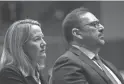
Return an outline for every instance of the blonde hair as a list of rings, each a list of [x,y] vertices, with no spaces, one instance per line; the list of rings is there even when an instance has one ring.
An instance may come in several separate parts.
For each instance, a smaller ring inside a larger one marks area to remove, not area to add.
[[[5,36],[4,41],[3,50],[2,55],[0,61],[0,71],[4,66],[9,65],[13,65],[17,67],[22,71],[23,75],[29,75],[27,74],[31,73],[32,68],[33,68],[30,61],[28,57],[24,52],[23,49],[23,45],[28,39],[30,35],[30,30],[32,25],[37,25],[41,27],[41,24],[38,22],[34,20],[30,19],[26,19],[24,20],[20,20],[13,23],[8,29]]]

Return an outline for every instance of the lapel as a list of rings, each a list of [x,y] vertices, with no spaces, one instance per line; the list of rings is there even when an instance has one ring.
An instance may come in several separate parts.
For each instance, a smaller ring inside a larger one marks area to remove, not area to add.
[[[40,75],[40,78],[41,84],[47,84],[42,75]]]
[[[102,62],[109,68],[110,68],[110,69],[117,77],[122,83],[123,84],[124,84],[124,81],[121,75],[117,69],[116,70],[116,66],[115,68],[114,65],[107,61],[102,58],[101,57]]]
[[[70,51],[78,56],[79,56],[80,60],[81,60],[87,64],[99,74],[107,83],[111,84],[109,79],[105,73],[94,63],[91,59],[78,49],[72,46],[72,49],[71,47]]]

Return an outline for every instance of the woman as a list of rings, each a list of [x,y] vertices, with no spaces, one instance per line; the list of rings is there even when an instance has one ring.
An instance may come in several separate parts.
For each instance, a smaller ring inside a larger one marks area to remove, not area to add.
[[[13,23],[7,31],[5,37],[4,42],[2,55],[0,61],[0,84],[44,84],[45,82],[42,77],[41,74],[41,70],[45,67],[44,63],[45,57],[46,59],[46,54],[45,52],[46,48],[46,44],[43,38],[44,36],[42,32],[40,23],[34,20],[28,19],[24,19],[26,20],[20,20]]]

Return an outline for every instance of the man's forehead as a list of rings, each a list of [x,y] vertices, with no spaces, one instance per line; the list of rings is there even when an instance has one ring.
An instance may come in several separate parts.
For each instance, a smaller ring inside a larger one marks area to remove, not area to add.
[[[93,22],[94,21],[98,21],[98,20],[92,13],[88,12],[87,13],[80,15],[80,19],[82,19],[84,21]]]

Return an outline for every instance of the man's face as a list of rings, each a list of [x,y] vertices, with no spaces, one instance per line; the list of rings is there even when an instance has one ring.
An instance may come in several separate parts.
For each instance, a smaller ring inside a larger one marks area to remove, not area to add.
[[[104,36],[103,32],[104,28],[99,22],[99,21],[92,13],[88,12],[86,14],[80,15],[81,25],[81,36],[83,37],[83,41],[87,44],[92,45],[100,45],[98,44],[102,45],[106,42],[104,40]]]

